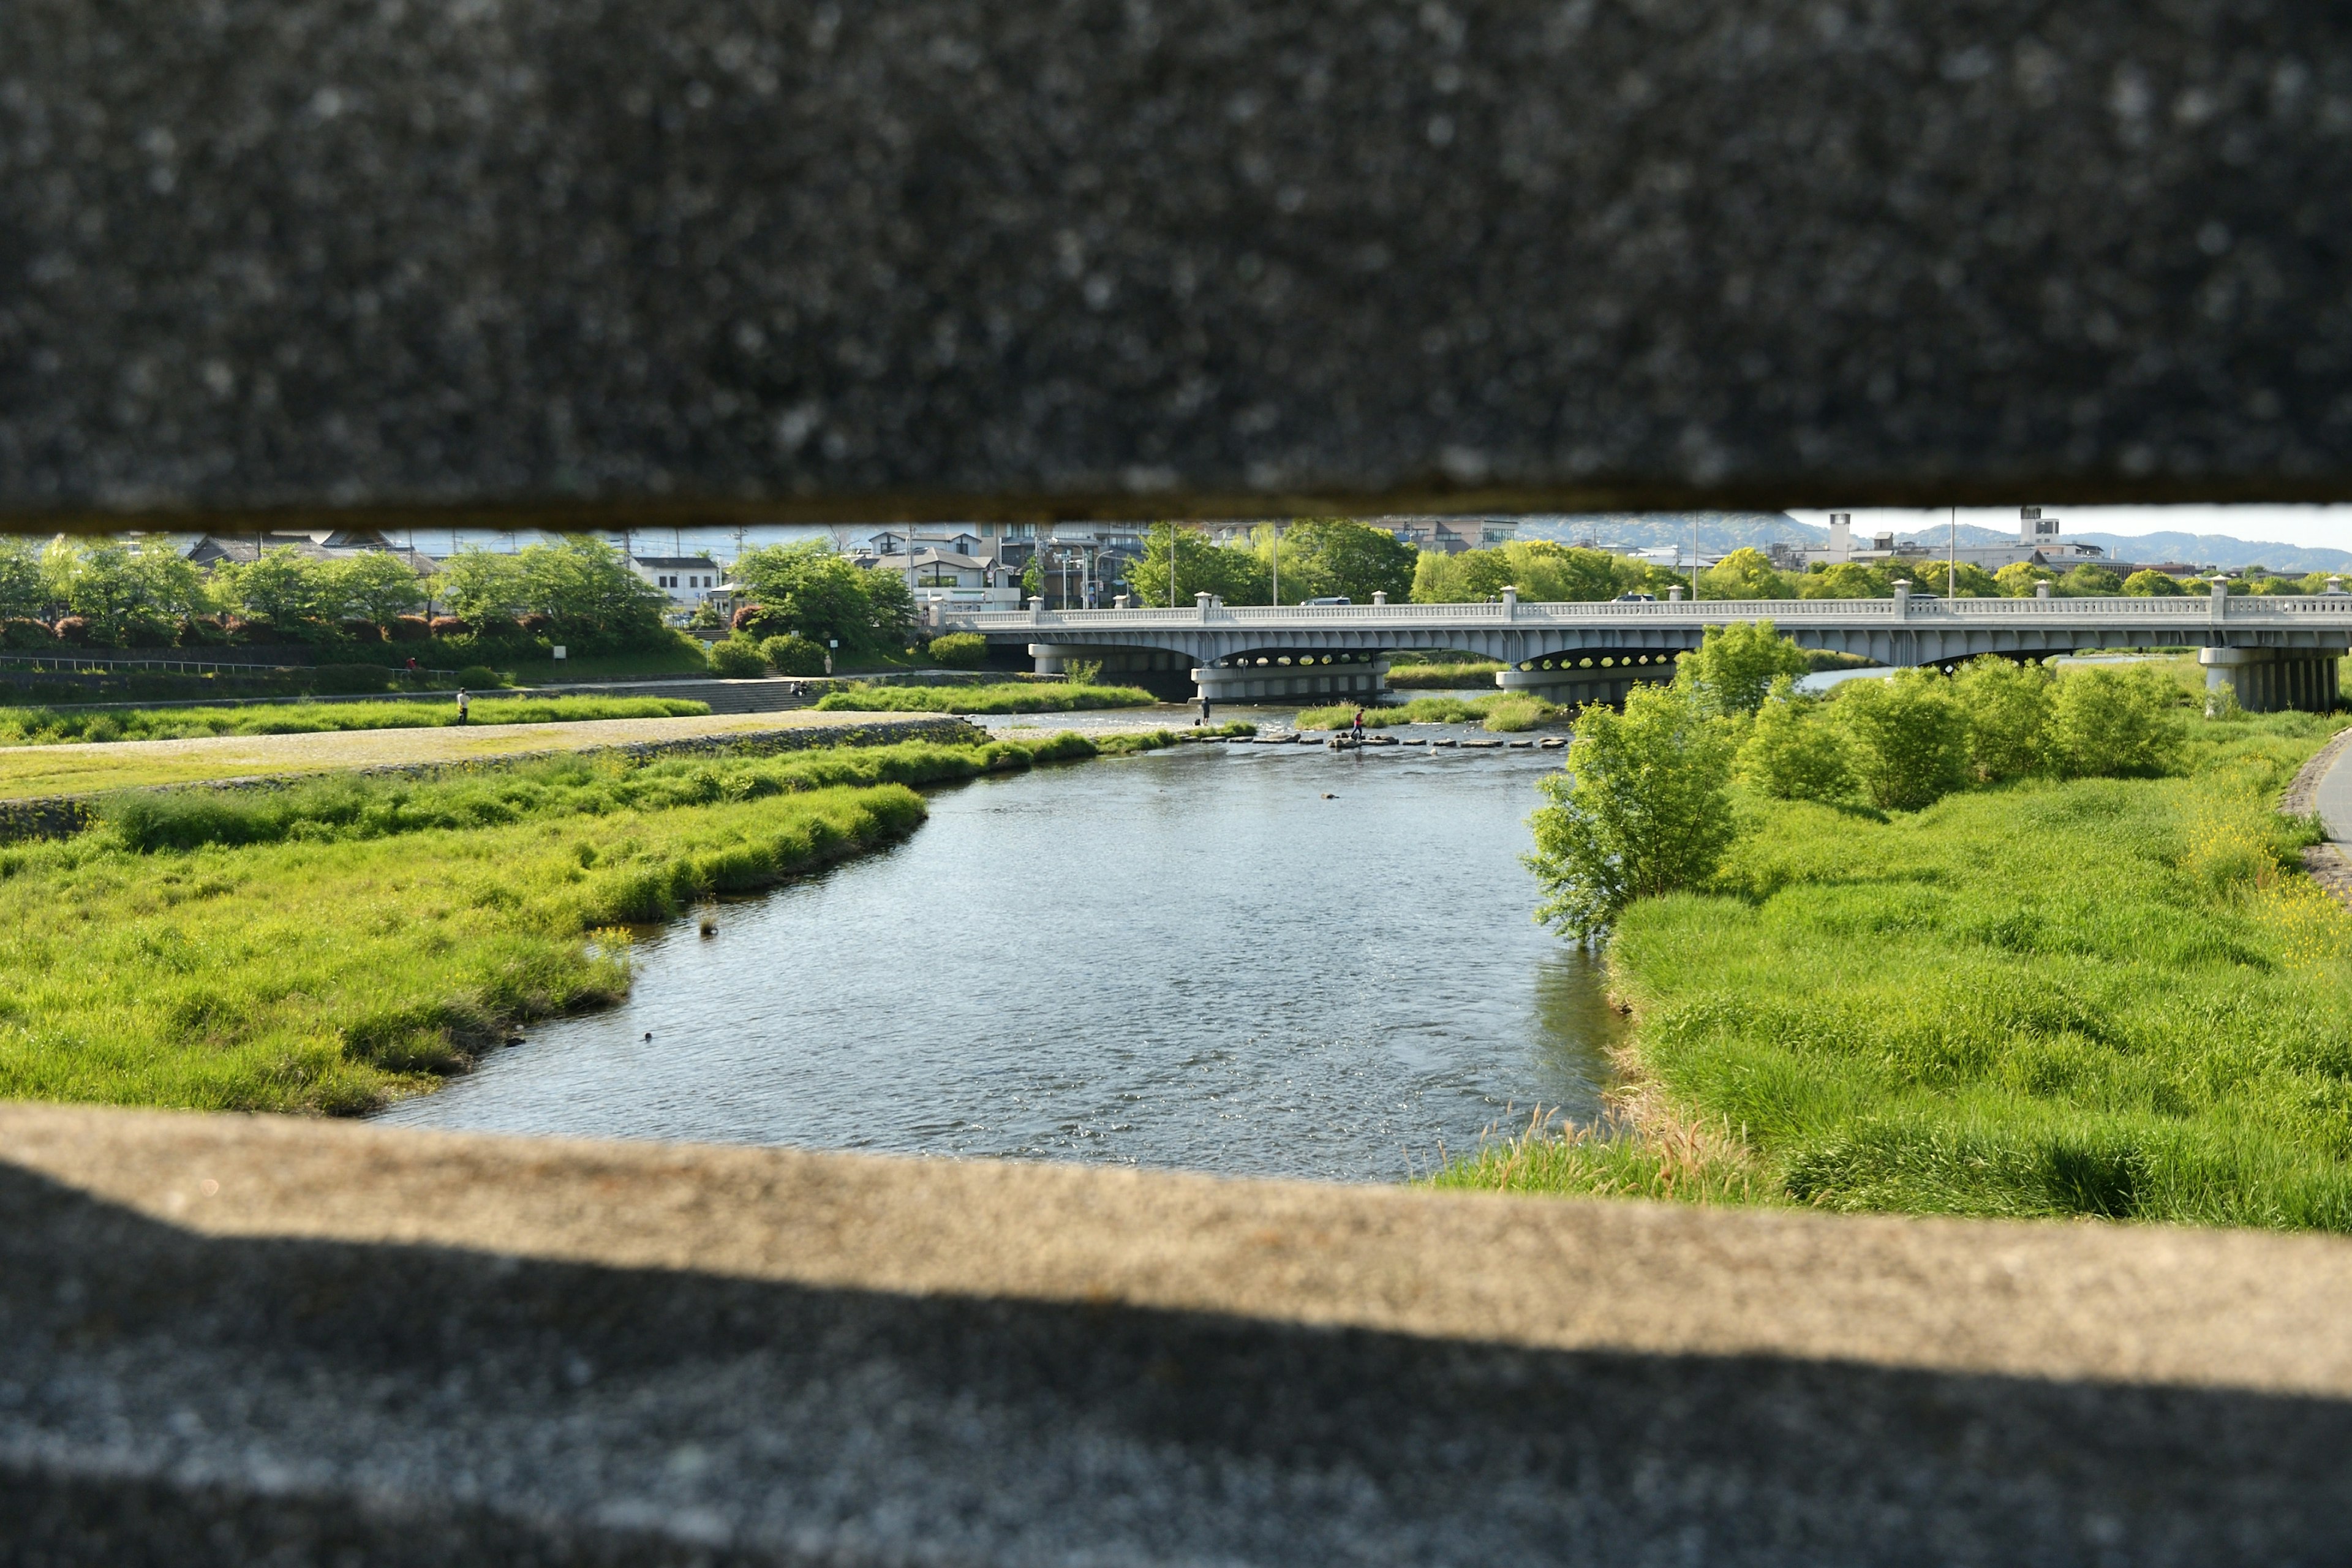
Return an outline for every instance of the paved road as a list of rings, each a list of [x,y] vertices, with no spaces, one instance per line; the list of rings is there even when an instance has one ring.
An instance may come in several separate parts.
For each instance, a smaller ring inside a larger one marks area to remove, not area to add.
[[[2327,773],[2324,774],[2315,793],[2315,804],[2330,839],[2339,843],[2352,843],[2352,747],[2340,752]]]

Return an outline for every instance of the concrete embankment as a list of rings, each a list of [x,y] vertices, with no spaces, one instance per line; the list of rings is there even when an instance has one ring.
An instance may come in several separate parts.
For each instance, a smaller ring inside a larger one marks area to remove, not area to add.
[[[881,745],[919,739],[957,743],[986,740],[985,732],[953,716],[830,712],[646,719],[386,730],[26,747],[0,750],[0,840],[71,834],[88,821],[93,797],[110,789],[131,787],[239,787],[280,783],[335,771],[369,775],[425,776],[566,754],[617,754],[639,760],[705,753],[764,753],[836,745]]]
[[[0,1509],[13,1561],[716,1563],[1090,1562],[2039,1563],[2340,1560],[2352,1544],[2339,1500],[2352,1474],[2352,1242],[2151,1227],[1935,1222],[1452,1195],[1073,1167],[456,1137],[317,1122],[14,1106],[0,1121]]]

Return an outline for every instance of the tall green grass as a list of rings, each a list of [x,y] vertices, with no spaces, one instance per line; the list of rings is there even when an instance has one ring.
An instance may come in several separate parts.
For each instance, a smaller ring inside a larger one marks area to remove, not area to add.
[[[1476,723],[1493,731],[1519,731],[1568,716],[1568,710],[1526,694],[1499,692],[1469,700],[1423,696],[1400,703],[1361,704],[1368,729],[1415,723]],[[1349,727],[1359,705],[1343,703],[1300,710],[1296,721],[1300,730],[1336,730]]]
[[[2227,724],[2197,721],[2179,774],[2153,780],[2033,781],[1951,796],[1916,815],[1748,799],[1740,836],[1712,889],[1633,904],[1608,950],[1614,987],[1638,1019],[1626,1059],[1638,1131],[1628,1138],[1519,1136],[1448,1170],[1441,1184],[1664,1195],[1916,1213],[2095,1216],[2352,1231],[2352,920],[2302,873],[2298,852],[2316,829],[2275,815],[2278,793],[2338,720],[2276,714]]]
[[[920,687],[856,684],[824,697],[814,707],[827,710],[885,711],[907,710],[963,714],[1002,714],[1074,710],[1148,706],[1160,700],[1150,692],[1138,688],[1067,683],[1051,684],[1016,682],[978,686]]]
[[[450,726],[457,721],[453,702],[385,702],[303,703],[231,708],[167,708],[66,711],[39,709],[0,709],[0,746],[197,738]],[[562,697],[549,699],[478,699],[471,703],[471,721],[477,724],[522,724],[598,720],[707,715],[710,709],[702,702],[660,698]]]
[[[159,791],[109,798],[100,825],[75,839],[0,848],[0,1096],[223,1109],[353,1112],[433,1083],[517,1022],[615,999],[628,984],[626,924],[670,918],[699,897],[756,889],[907,834],[925,814],[910,785],[1166,743],[1168,736],[1121,737],[1116,748],[1067,734],[1034,743],[847,749],[772,758],[674,759],[635,767],[607,759],[572,759],[433,782],[331,779],[281,791]]]

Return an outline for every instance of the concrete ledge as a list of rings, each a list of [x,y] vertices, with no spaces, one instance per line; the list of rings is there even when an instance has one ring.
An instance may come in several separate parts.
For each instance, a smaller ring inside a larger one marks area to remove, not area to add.
[[[2352,1534],[2337,1501],[2352,1474],[2352,1245],[2328,1238],[2118,1227],[1929,1223],[1455,1196],[1091,1169],[453,1137],[324,1123],[16,1106],[0,1110],[0,1491],[12,1561],[1015,1563],[1560,1561],[1624,1563],[2241,1561],[2341,1557]]]
[[[125,8],[88,0],[25,0],[1,8],[0,247],[0,512],[26,524],[129,509],[367,508],[375,518],[498,507],[500,522],[1002,515],[1267,508],[1313,493],[1480,506],[2089,496],[2342,498],[2350,481],[2342,398],[2352,343],[2340,283],[2352,225],[2323,194],[2352,184],[2352,18],[2331,5],[1903,4],[1829,11],[1790,0],[1360,6],[1334,0],[1160,0],[1157,5],[726,0],[356,6],[336,0]]]

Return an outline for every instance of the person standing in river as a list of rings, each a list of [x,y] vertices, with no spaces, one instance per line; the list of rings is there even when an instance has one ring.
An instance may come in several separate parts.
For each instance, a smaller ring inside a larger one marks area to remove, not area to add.
[[[1202,726],[1206,726],[1211,722],[1212,704],[1210,700],[1204,693],[1200,700],[1200,717],[1198,723]]]
[[[1360,747],[1363,742],[1365,727],[1363,710],[1359,706],[1354,712],[1350,728],[1352,742]]]

